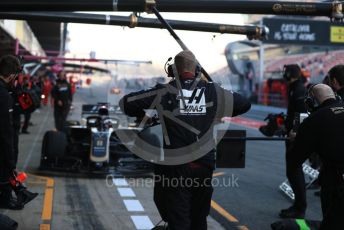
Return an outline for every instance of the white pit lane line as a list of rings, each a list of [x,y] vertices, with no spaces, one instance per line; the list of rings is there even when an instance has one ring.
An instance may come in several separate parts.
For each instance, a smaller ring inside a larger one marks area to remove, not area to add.
[[[143,230],[152,229],[154,226],[149,217],[147,216],[131,216],[132,221],[133,221],[136,228],[136,229],[141,230]]]
[[[143,206],[142,205],[139,200],[123,200],[124,203],[126,207],[129,212],[143,212],[144,210]]]
[[[129,185],[125,179],[123,178],[116,178],[112,180],[114,181],[113,182],[115,186],[120,186],[118,187],[123,186],[129,186]]]
[[[122,198],[131,198],[136,197],[136,195],[132,188],[130,188],[128,183],[125,178],[116,178],[112,180],[114,181],[113,182],[116,187],[119,194]],[[149,230],[155,227],[148,215],[131,215],[130,217],[133,222],[135,226],[135,229],[140,230]],[[131,199],[123,199],[124,205],[125,205],[128,212],[143,212],[145,211],[142,205],[139,200]]]
[[[134,192],[131,188],[117,188],[117,190],[119,193],[121,197],[136,197],[135,193]]]

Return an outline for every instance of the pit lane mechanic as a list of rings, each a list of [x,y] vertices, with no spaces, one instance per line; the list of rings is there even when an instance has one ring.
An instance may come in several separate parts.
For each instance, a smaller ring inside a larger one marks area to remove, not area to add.
[[[64,127],[66,122],[66,119],[70,110],[70,107],[72,102],[72,98],[71,85],[67,82],[66,77],[66,75],[64,71],[60,71],[58,75],[58,78],[54,87],[51,93],[51,94],[54,99],[54,111],[55,125],[57,130],[60,131],[64,131]]]
[[[323,219],[320,230],[336,230],[343,229],[344,205],[344,158],[342,146],[344,125],[344,103],[336,99],[335,95],[331,88],[324,84],[317,84],[309,88],[305,102],[308,109],[311,113],[309,117],[305,119],[300,126],[293,146],[289,151],[288,156],[290,164],[290,173],[303,179],[302,165],[305,160],[314,152],[318,153],[323,163],[323,168],[320,174],[321,194],[321,200],[323,215]]]
[[[199,106],[197,111],[182,104],[183,97],[177,94],[168,93],[162,97],[161,104],[164,108],[170,111],[179,111],[175,117],[201,131],[199,136],[169,118],[163,118],[169,139],[169,144],[164,133],[164,149],[176,149],[181,147],[190,145],[198,140],[210,127],[215,118],[215,113],[217,106],[226,106],[217,101],[217,90],[226,95],[232,96],[233,100],[233,116],[245,113],[250,109],[250,102],[239,94],[230,92],[223,89],[214,83],[201,80],[197,83],[193,91],[190,90],[197,79],[197,62],[194,55],[189,51],[183,51],[176,55],[174,60],[175,70],[172,74],[176,75],[174,80],[165,85],[158,84],[154,88],[129,94],[123,97],[120,102],[121,109],[129,116],[137,117],[140,119],[146,115],[144,109],[149,109],[155,98],[154,96],[142,97],[155,91],[173,86],[175,89],[178,84],[177,77],[179,77],[181,88],[193,92],[186,98],[189,106],[193,100],[197,106],[197,102],[203,101],[204,105],[212,101],[214,106],[205,108]],[[177,186],[168,186],[161,180],[156,181],[154,191],[154,200],[156,205],[163,220],[168,223],[168,229],[173,230],[187,230],[194,229],[200,230],[207,229],[207,223],[206,218],[209,213],[211,197],[213,189],[211,185],[205,183],[206,180],[211,181],[212,175],[215,165],[215,149],[204,156],[192,162],[180,165],[166,166],[168,165],[155,165],[155,175],[170,181],[175,179],[178,180]],[[193,180],[198,179],[199,185],[190,187],[184,185],[180,178],[189,179]],[[136,100],[128,100],[136,97]]]
[[[293,130],[295,118],[297,113],[303,113],[307,111],[304,104],[304,98],[306,91],[304,84],[301,79],[302,76],[301,69],[297,64],[292,64],[284,66],[284,70],[283,77],[286,81],[288,86],[288,101],[287,114],[285,122],[286,133],[289,135],[292,130]],[[295,195],[295,199],[293,205],[287,209],[283,209],[280,213],[280,217],[285,218],[302,218],[304,217],[307,205],[306,200],[306,195],[305,188],[302,184],[302,178],[296,176],[290,173],[290,169],[289,165],[288,156],[289,149],[293,143],[288,139],[285,144],[286,148],[286,172],[288,180]]]
[[[14,56],[10,55],[5,55],[0,60],[0,150],[1,148],[0,157],[0,205],[5,208],[12,209],[22,209],[23,205],[17,203],[15,199],[12,196],[12,188],[8,182],[11,177],[13,172],[16,167],[16,161],[14,151],[14,142],[13,123],[12,119],[13,105],[13,101],[9,91],[13,82],[17,77],[21,69],[20,61]]]

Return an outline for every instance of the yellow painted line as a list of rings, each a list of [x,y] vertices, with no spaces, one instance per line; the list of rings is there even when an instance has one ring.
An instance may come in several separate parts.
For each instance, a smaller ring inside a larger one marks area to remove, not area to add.
[[[225,174],[224,172],[216,172],[218,173],[213,173],[213,177],[216,177],[221,176]]]
[[[40,230],[50,230],[50,224],[40,224]]]
[[[46,184],[47,187],[54,187],[54,180],[50,178],[48,178]]]
[[[41,219],[44,220],[51,220],[52,215],[53,199],[53,194],[54,190],[51,188],[46,188],[45,193],[44,201],[43,206],[42,215]]]
[[[223,208],[217,203],[213,200],[211,200],[211,207],[214,209],[221,215],[229,221],[233,223],[239,223],[238,219],[237,219]],[[240,230],[250,230],[245,226],[238,226],[237,228]]]
[[[214,209],[220,214],[224,217],[231,222],[239,222],[236,218],[229,213],[223,208],[213,200],[211,200],[211,207]]]
[[[51,228],[50,222],[52,218],[53,201],[54,189],[54,179],[48,177],[29,174],[31,176],[45,181],[46,187],[45,192],[41,219],[44,221],[48,221],[48,223],[40,224],[40,230],[50,230]]]

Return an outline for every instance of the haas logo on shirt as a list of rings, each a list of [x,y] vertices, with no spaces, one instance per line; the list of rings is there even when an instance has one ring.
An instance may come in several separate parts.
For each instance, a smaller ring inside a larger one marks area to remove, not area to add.
[[[205,88],[198,88],[200,89],[196,89],[193,91],[182,89],[184,99],[181,94],[180,96],[179,94],[178,98],[180,106],[180,113],[183,115],[205,115],[206,113],[206,107],[205,92]],[[185,103],[185,109],[184,107],[183,98]]]

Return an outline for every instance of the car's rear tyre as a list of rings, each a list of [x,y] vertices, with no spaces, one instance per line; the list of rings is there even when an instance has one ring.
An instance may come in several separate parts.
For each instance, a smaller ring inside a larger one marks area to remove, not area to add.
[[[67,145],[67,137],[65,133],[57,131],[49,131],[45,133],[43,140],[41,156],[40,169],[46,169],[54,166],[54,165],[58,160],[58,158],[60,158],[64,156]]]
[[[6,215],[0,214],[0,223],[1,229],[6,230],[16,230],[18,226],[18,223],[7,216]]]

